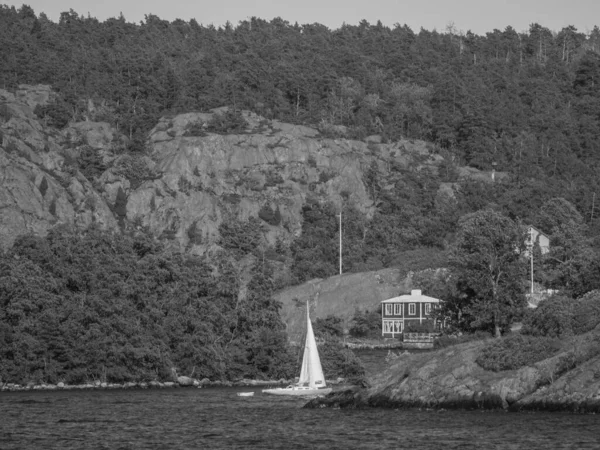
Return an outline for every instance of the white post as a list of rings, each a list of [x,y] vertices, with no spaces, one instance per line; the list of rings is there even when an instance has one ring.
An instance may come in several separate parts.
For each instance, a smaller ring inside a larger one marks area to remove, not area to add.
[[[342,213],[340,209],[339,220],[339,273],[341,276],[342,272]]]
[[[533,297],[534,290],[534,272],[533,259],[534,243],[533,232],[533,228],[530,228],[530,239],[531,243],[530,252],[530,260],[531,268],[530,266],[531,276],[531,294]],[[533,298],[531,299],[533,302]]]

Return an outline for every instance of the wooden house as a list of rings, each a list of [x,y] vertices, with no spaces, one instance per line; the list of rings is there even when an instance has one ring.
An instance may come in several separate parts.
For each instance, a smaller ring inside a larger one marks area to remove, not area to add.
[[[438,307],[441,300],[431,297],[422,294],[421,290],[412,290],[409,295],[403,295],[382,301],[382,336],[386,338],[393,338],[401,335],[410,324],[422,324],[432,320],[431,315],[432,310]]]
[[[528,249],[532,244],[539,246],[542,255],[548,253],[550,249],[550,240],[548,236],[533,226],[528,226],[528,237],[526,243]]]

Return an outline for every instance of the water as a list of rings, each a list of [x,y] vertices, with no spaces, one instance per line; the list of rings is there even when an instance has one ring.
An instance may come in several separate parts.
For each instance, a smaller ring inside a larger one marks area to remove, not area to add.
[[[555,413],[515,413],[468,411],[389,410],[383,409],[356,410],[302,409],[305,400],[262,395],[260,389],[238,388],[182,388],[158,390],[65,391],[0,392],[0,449],[323,449],[404,449],[600,449],[600,421],[598,416]],[[237,397],[237,391],[256,391],[255,397]]]

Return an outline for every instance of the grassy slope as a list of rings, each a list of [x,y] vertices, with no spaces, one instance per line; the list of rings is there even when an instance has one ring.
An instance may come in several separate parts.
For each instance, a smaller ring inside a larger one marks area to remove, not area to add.
[[[379,271],[340,275],[326,279],[318,279],[281,291],[275,296],[283,305],[281,313],[283,320],[286,324],[289,337],[292,342],[298,342],[303,336],[305,324],[306,302],[310,303],[312,320],[333,315],[343,318],[347,327],[352,316],[357,308],[361,310],[372,310],[380,308],[380,301],[393,297],[409,289],[408,281],[400,269],[385,269]]]

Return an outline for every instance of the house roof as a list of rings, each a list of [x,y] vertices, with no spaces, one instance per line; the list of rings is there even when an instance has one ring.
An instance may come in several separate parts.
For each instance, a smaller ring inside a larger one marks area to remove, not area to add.
[[[439,299],[420,294],[407,294],[385,300],[380,303],[438,303],[442,300]]]
[[[534,226],[533,225],[529,225],[528,228],[534,230],[538,235],[542,235],[548,238],[548,235],[540,230]]]

